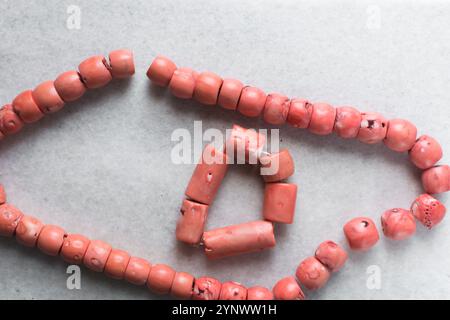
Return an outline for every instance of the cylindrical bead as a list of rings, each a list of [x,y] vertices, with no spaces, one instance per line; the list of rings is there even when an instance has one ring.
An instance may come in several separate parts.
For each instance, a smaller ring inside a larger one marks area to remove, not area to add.
[[[311,118],[309,125],[309,131],[315,134],[320,135],[330,135],[333,131],[334,125],[336,117],[336,109],[330,105],[325,103],[314,103]]]
[[[195,300],[218,300],[220,295],[221,287],[221,283],[217,279],[210,277],[201,277],[196,279],[195,279],[193,292],[192,299]]]
[[[322,242],[316,250],[315,255],[316,258],[332,272],[336,272],[340,270],[344,265],[348,257],[347,252],[340,246],[334,242],[327,240],[329,241]]]
[[[86,91],[86,85],[82,82],[80,74],[76,71],[72,70],[73,71],[68,71],[60,74],[54,82],[55,89],[64,102],[69,102],[76,101],[84,95]]]
[[[388,127],[386,136],[384,140],[385,145],[392,150],[399,152],[405,152],[410,150],[414,145],[416,141],[417,133],[417,128],[410,122],[406,120],[400,119],[393,119],[388,121]]]
[[[343,229],[348,242],[351,249],[355,250],[364,251],[369,249],[377,243],[379,239],[379,234],[375,224],[370,218],[364,217],[359,217],[353,219],[346,223]]]
[[[104,271],[106,275],[112,278],[117,279],[123,279],[126,270],[130,259],[130,255],[125,251],[116,249],[112,249],[112,250],[107,260]]]
[[[423,186],[426,192],[432,194],[436,194],[445,192],[450,191],[450,167],[447,165],[442,165],[438,166],[432,167],[423,172],[421,178]]]
[[[24,123],[32,123],[37,121],[41,119],[44,115],[34,100],[32,96],[33,90],[28,90],[21,93],[13,100],[12,105],[15,112],[20,118]]]
[[[258,117],[263,111],[266,100],[266,94],[261,89],[249,86],[245,86],[242,90],[240,98],[237,109],[240,113],[248,117]]]
[[[33,91],[32,96],[34,100],[42,112],[45,114],[57,112],[63,108],[65,103],[59,95],[56,89],[53,81],[46,81],[37,86]]]
[[[62,246],[60,254],[64,261],[71,264],[82,264],[86,252],[90,244],[90,240],[86,237],[82,235],[78,234],[68,234],[65,238]]]
[[[361,121],[361,113],[356,109],[352,107],[338,107],[336,110],[336,117],[334,127],[334,132],[340,137],[348,139],[351,138],[356,138],[360,129]]]
[[[146,284],[151,268],[151,264],[147,260],[137,257],[131,257],[129,261],[124,275],[124,279],[129,282],[136,285],[142,285]]]
[[[164,264],[157,264],[153,265],[148,276],[147,285],[149,289],[158,294],[165,294],[169,293],[176,273],[171,267]]]
[[[11,237],[13,236],[20,221],[24,214],[18,209],[12,205],[6,203],[1,205],[0,206],[0,235],[6,237]]]
[[[293,175],[295,170],[294,161],[290,153],[287,149],[282,149],[280,152],[267,155],[260,157],[261,169],[261,173],[265,182],[278,182],[284,180]]]
[[[64,239],[66,235],[65,230],[58,226],[52,225],[45,225],[42,229],[39,236],[37,243],[37,247],[46,254],[53,256],[57,256],[59,253],[63,245]]]
[[[16,238],[19,243],[25,246],[30,247],[35,247],[37,240],[44,225],[41,221],[34,217],[30,216],[24,215],[20,220],[17,226],[16,231]]]
[[[159,55],[154,59],[149,68],[147,72],[147,76],[154,84],[162,87],[166,87],[168,86],[173,75],[177,67],[171,60],[166,57]]]
[[[125,49],[121,49],[110,52],[109,57],[109,65],[112,77],[121,79],[122,78],[127,78],[133,76],[135,72],[135,69],[133,53],[131,50]]]
[[[204,230],[205,223],[207,218],[208,210],[208,205],[201,204],[196,202],[185,199],[183,202],[181,209],[181,215],[178,221],[176,228],[176,236],[177,240],[184,242],[191,245],[196,245],[200,243]]]
[[[365,112],[361,114],[361,123],[357,138],[361,142],[369,144],[374,144],[382,141],[386,137],[388,122],[381,114],[374,112]]]
[[[291,224],[294,218],[297,194],[297,184],[279,183],[266,183],[265,190],[264,198],[263,213],[264,219],[271,221],[280,223]]]
[[[411,207],[411,211],[415,218],[419,220],[423,225],[429,229],[431,229],[442,221],[446,213],[446,209],[444,205],[438,200],[431,196],[427,194],[423,194],[416,198]]]
[[[110,67],[107,62],[105,57],[101,55],[97,55],[88,58],[79,64],[78,69],[82,80],[85,85],[88,89],[94,89],[102,87],[108,84],[112,80],[112,76],[110,71]]]
[[[107,243],[100,240],[91,240],[86,252],[84,256],[83,262],[86,267],[96,272],[103,272],[107,261],[110,254],[112,250],[111,246]]]
[[[243,83],[241,81],[234,79],[224,79],[220,91],[218,101],[218,105],[226,109],[232,110],[236,110],[238,105],[239,100],[241,96],[241,93],[244,87]]]
[[[204,72],[200,73],[196,79],[194,93],[193,98],[204,105],[216,105],[218,98],[220,89],[223,81],[221,77],[211,72]]]
[[[268,95],[265,103],[264,109],[263,116],[264,121],[270,124],[276,125],[280,125],[285,123],[287,119],[289,111],[290,106],[290,102],[289,98],[283,95],[277,93],[273,93]]]
[[[221,287],[221,291],[220,293],[219,300],[246,300],[247,298],[247,288],[246,288],[242,285],[239,283],[230,281],[228,282],[224,282]]]
[[[416,223],[414,217],[410,211],[403,209],[399,208],[395,208],[386,211],[382,214],[381,219],[381,223],[383,232],[385,236],[394,240],[402,240],[406,239],[410,237],[415,233],[416,229]]]

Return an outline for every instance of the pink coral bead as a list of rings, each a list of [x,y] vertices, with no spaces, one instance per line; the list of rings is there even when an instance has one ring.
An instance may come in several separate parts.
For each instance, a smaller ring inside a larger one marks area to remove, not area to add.
[[[247,298],[247,290],[244,286],[239,283],[230,281],[232,282],[224,282],[222,285],[219,300],[246,300]]]
[[[134,75],[135,71],[134,59],[132,51],[127,49],[121,49],[110,52],[109,57],[109,64],[111,73],[113,78],[117,78],[121,79],[130,77]]]
[[[23,127],[23,122],[20,118],[14,111],[12,105],[4,105],[0,110],[0,132],[5,135],[9,135],[14,134],[20,131]]]
[[[220,91],[218,101],[218,105],[226,109],[232,110],[236,110],[238,105],[239,100],[241,96],[241,93],[244,87],[243,83],[241,81],[234,79],[224,79]]]
[[[194,285],[192,299],[195,300],[218,300],[219,298],[222,284],[217,279],[210,277],[200,277],[195,280]]]
[[[388,121],[388,127],[386,136],[384,140],[385,145],[392,150],[399,152],[405,152],[411,149],[414,145],[416,140],[417,134],[417,128],[410,122],[406,120],[400,119],[393,119]]]
[[[57,112],[63,108],[65,103],[59,95],[56,89],[53,81],[46,81],[37,86],[33,91],[32,96],[34,100],[42,112],[45,114]]]
[[[185,272],[177,272],[175,275],[172,285],[171,290],[171,294],[176,297],[182,299],[189,299],[192,297],[195,278],[190,274]]]
[[[330,105],[325,103],[313,103],[313,109],[312,114],[309,126],[309,131],[315,134],[320,135],[330,135],[333,131],[334,125],[336,117],[336,109]]]
[[[351,249],[360,251],[364,251],[369,249],[377,243],[379,239],[379,234],[375,224],[370,218],[364,217],[359,217],[351,220],[345,224],[344,228],[344,232],[348,242]]]
[[[445,192],[450,191],[450,167],[447,165],[439,165],[441,166],[436,166],[428,169],[423,172],[421,177],[423,186],[426,192],[432,194],[436,194]]]
[[[168,86],[173,75],[177,67],[174,62],[172,62],[169,58],[159,55],[154,59],[149,68],[147,72],[147,76],[154,84],[159,86],[164,87]]]
[[[110,254],[112,250],[111,246],[107,243],[100,240],[91,240],[84,257],[83,262],[86,267],[96,272],[103,272],[107,261]]]
[[[40,250],[46,254],[53,256],[57,256],[59,253],[63,245],[64,239],[66,235],[65,231],[61,227],[53,225],[45,225],[41,231],[37,242],[37,246]]]
[[[290,106],[290,102],[289,98],[283,95],[277,93],[273,93],[268,95],[265,104],[264,108],[263,117],[264,121],[270,124],[276,125],[280,125],[286,122],[289,111]]]
[[[83,96],[86,92],[86,88],[85,84],[81,80],[81,76],[77,71],[71,70],[73,71],[68,71],[63,73],[58,76],[54,83],[55,88],[61,98],[66,102],[72,102],[77,100]]]
[[[411,207],[411,211],[415,218],[419,220],[423,225],[429,229],[431,229],[442,221],[446,213],[446,209],[444,205],[438,200],[431,196],[427,194],[423,194],[416,198]]]
[[[123,279],[126,270],[130,259],[130,255],[126,251],[115,249],[113,249],[110,254],[106,263],[104,271],[106,275],[112,278],[117,279]]]
[[[110,71],[110,67],[107,62],[105,56],[98,55],[88,58],[79,64],[78,69],[82,80],[88,89],[94,89],[102,87],[108,84],[112,80],[112,76]]]
[[[90,240],[86,237],[82,235],[76,234],[70,234],[65,237],[61,250],[60,254],[63,260],[71,264],[81,264],[83,261],[86,252],[90,244]]]
[[[293,222],[294,218],[297,195],[297,184],[279,183],[266,183],[264,197],[263,209],[263,213],[264,219],[275,222],[289,224]]]
[[[300,263],[296,271],[296,276],[300,283],[304,286],[310,290],[315,290],[320,288],[324,286],[327,282],[330,276],[330,272],[328,270],[319,260],[314,257],[308,257]]]
[[[175,70],[171,79],[169,85],[170,90],[173,95],[181,99],[190,99],[193,97],[195,86],[197,76],[196,72],[189,68],[180,68]]]
[[[439,143],[435,139],[431,137],[426,135],[421,135],[418,139],[412,148],[409,153],[410,159],[417,168],[423,169],[427,169],[433,166],[441,159],[443,154],[442,149]]]
[[[278,281],[272,289],[275,300],[304,300],[305,296],[302,290],[297,282],[294,277],[290,276],[282,279]]]
[[[329,241],[322,242],[316,250],[315,255],[316,258],[332,272],[336,272],[340,270],[345,264],[347,260],[348,256],[347,252],[340,246],[336,243],[332,241],[328,240]]]
[[[237,125],[233,125],[230,135],[228,137],[226,144],[226,155],[227,153],[229,163],[233,163],[242,164],[246,163],[251,164],[258,164],[258,159],[263,149],[266,142],[266,136],[263,134],[253,129],[248,129],[241,127]]]
[[[157,294],[165,294],[169,293],[176,273],[170,266],[163,264],[157,264],[153,265],[150,271],[147,282],[147,287]]]
[[[310,123],[313,110],[313,106],[308,100],[296,98],[290,101],[289,114],[288,112],[287,122],[291,125],[297,128],[308,128]]]
[[[44,115],[34,100],[32,96],[32,90],[28,90],[21,93],[13,100],[12,105],[15,112],[20,118],[24,123],[32,123],[37,121],[41,119]]]
[[[282,149],[280,152],[263,156],[260,158],[261,168],[261,173],[265,182],[276,182],[284,180],[293,175],[295,170],[294,161],[290,153],[287,149]]]
[[[255,286],[255,287],[248,288],[247,293],[247,300],[273,300],[274,298],[272,291],[264,287],[259,286]]]
[[[178,221],[176,228],[176,236],[177,240],[184,242],[191,245],[196,245],[200,243],[204,230],[206,220],[208,213],[208,205],[201,204],[196,202],[185,199],[183,202],[181,209],[181,216]]]
[[[129,282],[136,285],[142,285],[146,284],[151,268],[151,264],[147,260],[137,257],[131,257],[129,261],[124,275],[124,279]]]
[[[14,234],[19,223],[23,216],[23,214],[20,210],[15,207],[7,203],[0,205],[0,235],[7,237],[12,237]]]
[[[16,231],[16,240],[21,244],[28,247],[33,247],[35,246],[42,229],[44,225],[40,220],[34,217],[24,215],[20,220],[17,226]]]
[[[6,203],[7,198],[5,190],[3,185],[1,183],[0,185],[0,205],[2,205]]]
[[[248,117],[258,117],[263,111],[266,100],[266,94],[260,89],[251,86],[247,86],[243,88],[237,109],[240,113]]]
[[[365,112],[361,114],[362,118],[361,119],[361,123],[357,138],[361,142],[369,144],[375,144],[382,141],[386,136],[388,123],[386,119],[381,114],[374,112]]]
[[[399,208],[395,208],[384,212],[381,217],[381,223],[383,232],[385,236],[394,240],[402,240],[406,239],[410,237],[415,234],[416,228],[416,223],[414,217],[409,210]]]
[[[339,137],[347,139],[352,138],[356,138],[359,132],[361,123],[361,113],[356,109],[352,107],[338,107],[336,110],[336,116],[334,128],[334,131]]]
[[[194,99],[201,103],[205,105],[213,105],[217,104],[220,89],[223,81],[221,77],[214,73],[210,72],[204,72],[199,74],[196,80],[194,92]]]

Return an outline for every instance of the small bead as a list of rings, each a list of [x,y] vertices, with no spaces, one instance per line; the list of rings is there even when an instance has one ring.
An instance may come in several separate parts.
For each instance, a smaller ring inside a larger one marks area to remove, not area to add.
[[[19,243],[25,246],[29,247],[33,247],[35,246],[40,233],[44,225],[41,221],[34,217],[24,215],[20,220],[17,226],[16,231],[16,238]]]
[[[79,73],[83,82],[88,89],[94,89],[102,87],[108,84],[112,79],[110,68],[104,56],[99,55],[88,58],[80,63],[78,67]]]
[[[383,232],[385,236],[394,240],[402,240],[406,239],[410,237],[415,233],[416,229],[416,223],[414,217],[409,210],[402,209],[398,208],[395,208],[384,212],[381,217],[381,223]]]
[[[39,236],[37,243],[37,247],[44,253],[53,256],[57,256],[59,253],[62,247],[66,233],[61,227],[53,225],[45,225],[42,229]]]
[[[104,271],[106,275],[112,278],[120,280],[124,278],[124,275],[130,260],[130,255],[126,251],[115,249],[113,249],[110,254],[106,263]]]
[[[287,122],[291,125],[297,128],[304,128],[302,129],[308,128],[310,123],[313,110],[313,106],[308,100],[302,99],[292,99],[290,103],[289,114],[288,112]]]
[[[305,296],[302,290],[297,282],[294,277],[290,276],[282,279],[278,281],[272,289],[275,300],[304,300]]]
[[[242,114],[248,117],[258,117],[263,111],[266,100],[266,94],[260,89],[254,87],[246,86],[242,90],[240,99],[238,105],[237,110]]]
[[[237,225],[233,225],[204,232],[203,237],[204,248],[206,256],[211,259],[217,259],[240,254],[255,252],[274,247],[276,244],[272,222],[265,221],[253,221]]]
[[[422,174],[422,183],[424,188],[426,192],[432,194],[436,194],[445,192],[450,191],[450,167],[447,165],[441,165],[439,166],[432,167],[426,170]]]
[[[177,272],[175,275],[172,285],[171,292],[172,295],[178,298],[183,299],[189,299],[192,297],[195,278],[190,274],[185,272]]]
[[[83,260],[90,243],[89,239],[82,235],[76,234],[70,234],[65,237],[61,250],[60,254],[64,261],[71,264],[79,264],[83,263]]]
[[[330,105],[325,103],[314,103],[311,118],[309,125],[309,131],[315,134],[320,135],[330,135],[333,131],[334,125],[336,117],[336,109]]]
[[[64,102],[57,92],[53,81],[46,81],[37,86],[33,91],[32,96],[34,100],[40,109],[44,114],[52,113],[56,112],[60,110],[64,107]]]
[[[339,137],[347,139],[352,138],[356,138],[360,129],[361,121],[361,113],[356,109],[352,107],[338,107],[336,110],[336,118],[334,127],[334,131]]]
[[[169,84],[172,77],[174,73],[177,68],[175,64],[169,59],[165,57],[160,55],[155,58],[149,68],[147,72],[147,77],[156,85],[163,87],[167,87]]]
[[[195,300],[218,300],[220,295],[221,287],[221,283],[217,279],[210,277],[201,277],[196,279],[195,279],[193,292],[192,299]]]
[[[23,127],[23,122],[19,117],[14,111],[12,105],[4,105],[0,110],[0,132],[5,135],[9,135],[14,134],[20,131]]]
[[[264,219],[274,222],[289,224],[293,222],[295,211],[296,202],[297,194],[297,184],[279,183],[266,183],[264,197],[263,213]]]
[[[86,86],[81,80],[80,74],[76,71],[68,71],[63,73],[58,76],[54,83],[56,90],[61,98],[66,102],[71,102],[76,100],[80,98],[85,94],[86,90]]]
[[[385,145],[392,150],[399,152],[405,152],[410,150],[414,145],[416,141],[417,133],[417,128],[410,122],[406,120],[400,119],[394,119],[388,121],[388,127],[386,137],[384,140]]]
[[[261,174],[265,182],[276,182],[284,180],[293,175],[295,170],[294,166],[294,162],[292,157],[290,153],[287,149],[283,149],[278,153],[270,154],[266,156],[262,156],[260,159],[261,167]]]
[[[205,147],[202,157],[196,167],[185,192],[185,195],[191,199],[204,204],[211,204],[219,188],[227,170],[227,156],[223,153],[215,149],[212,144]]]
[[[14,234],[19,223],[23,216],[23,214],[20,210],[13,206],[9,204],[2,204],[0,207],[0,235],[6,237],[12,237]]]
[[[121,49],[110,52],[109,57],[109,64],[112,77],[121,79],[125,78],[129,78],[135,74],[135,69],[133,53],[131,50]]]
[[[197,76],[198,76],[196,72],[189,68],[180,68],[175,70],[169,84],[170,89],[172,94],[176,97],[183,99],[190,99],[193,97],[195,86]]]
[[[247,293],[247,300],[273,300],[274,298],[272,291],[264,287],[259,286],[255,286],[255,287],[248,288]]]
[[[7,199],[6,193],[3,185],[1,183],[0,185],[0,205],[2,205],[6,203]]]
[[[84,257],[83,262],[86,267],[96,272],[103,272],[107,261],[112,249],[109,244],[100,240],[91,240]]]
[[[201,103],[205,105],[213,105],[217,104],[220,89],[223,81],[221,77],[211,72],[204,72],[199,74],[196,80],[194,92],[194,99]]]
[[[41,119],[44,115],[34,100],[32,96],[32,90],[28,90],[21,93],[13,100],[12,105],[15,112],[20,118],[24,123],[32,123],[37,121]]]
[[[431,137],[426,135],[421,135],[418,139],[412,148],[409,153],[410,159],[417,168],[423,169],[427,169],[433,166],[441,159],[443,154],[442,149],[439,143],[435,139]]]
[[[290,104],[290,100],[285,96],[277,93],[273,93],[268,95],[265,103],[263,117],[265,122],[275,125],[280,125],[285,123],[289,112]]]
[[[147,281],[151,268],[151,264],[146,260],[141,258],[135,257],[131,257],[128,264],[125,272],[124,279],[129,282],[136,285],[144,285]]]
[[[320,244],[315,253],[315,257],[332,272],[336,272],[340,270],[344,265],[348,257],[346,251],[339,245],[332,241],[325,241]]]
[[[253,129],[248,129],[241,127],[237,125],[233,125],[231,132],[226,142],[226,153],[228,157],[229,163],[245,164],[258,164],[258,159],[260,154],[263,149],[266,142],[266,136],[263,134]]]
[[[310,290],[315,290],[320,288],[324,286],[327,282],[330,276],[330,273],[327,269],[319,260],[314,257],[309,257],[302,261],[299,265],[296,271],[296,276],[300,283],[304,286]]]
[[[370,218],[364,217],[359,217],[351,220],[345,224],[344,228],[344,232],[348,242],[351,249],[355,250],[364,251],[369,249],[375,245],[379,241],[379,236],[378,231],[374,222]]]
[[[241,93],[244,87],[243,83],[241,81],[234,79],[224,79],[220,91],[218,101],[218,105],[226,109],[232,110],[236,110],[241,96]]]
[[[442,221],[446,213],[446,209],[444,205],[438,200],[427,194],[423,194],[416,198],[411,207],[411,211],[415,218],[419,220],[423,225],[429,229],[431,229]]]
[[[201,204],[196,202],[185,199],[183,202],[181,209],[181,216],[178,221],[176,228],[176,236],[177,240],[184,242],[191,245],[196,245],[200,243],[204,230],[206,220],[208,213],[208,205]]]
[[[246,288],[239,283],[230,281],[231,282],[224,282],[222,285],[219,300],[246,300],[247,298],[247,288]]]
[[[147,285],[149,289],[158,294],[165,294],[169,293],[176,273],[171,267],[164,264],[156,264],[158,265],[153,265],[148,276]]]
[[[357,136],[358,140],[364,143],[370,144],[374,144],[382,141],[386,137],[388,121],[380,114],[375,112],[366,112],[361,114],[361,125]]]

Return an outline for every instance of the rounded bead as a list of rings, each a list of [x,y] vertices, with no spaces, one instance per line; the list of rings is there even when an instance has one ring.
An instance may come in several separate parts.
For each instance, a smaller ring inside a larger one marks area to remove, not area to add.
[[[230,281],[231,282],[224,282],[222,285],[219,300],[246,300],[247,298],[247,289],[239,283]]]
[[[159,55],[154,59],[149,68],[147,72],[147,76],[154,84],[159,86],[164,87],[168,86],[171,79],[174,73],[177,68],[175,64],[169,59],[163,56]]]
[[[194,92],[194,99],[201,103],[205,105],[213,105],[217,104],[220,89],[223,81],[221,77],[211,72],[204,72],[199,74],[196,80]]]
[[[85,84],[81,81],[80,74],[76,71],[68,71],[63,73],[58,76],[54,83],[55,88],[61,98],[66,102],[71,102],[76,100],[82,97],[86,93],[86,88]]]
[[[183,99],[190,99],[193,97],[195,86],[197,74],[192,69],[188,68],[180,68],[175,70],[169,84],[170,89],[172,94],[176,97]]]
[[[297,184],[279,183],[266,183],[264,196],[263,213],[264,219],[271,221],[280,223],[291,224],[294,218],[297,194]]]
[[[258,117],[263,111],[266,100],[266,94],[260,89],[253,87],[247,86],[242,89],[241,97],[239,101],[237,110],[242,114],[248,117]]]
[[[136,285],[144,285],[147,281],[151,268],[151,264],[146,260],[141,258],[135,257],[131,257],[128,264],[125,272],[124,279],[129,282]]]
[[[415,218],[419,220],[423,225],[429,229],[431,229],[442,221],[446,213],[446,209],[444,205],[438,200],[427,194],[423,194],[416,198],[411,207],[411,211]]]
[[[64,107],[64,102],[57,92],[53,81],[46,81],[37,86],[33,91],[32,96],[34,100],[40,109],[44,114],[52,113],[56,112],[60,110]]]
[[[285,123],[289,112],[290,104],[290,100],[285,96],[277,93],[273,93],[268,95],[265,103],[263,117],[264,121],[270,124],[276,125],[280,125]]]
[[[110,254],[106,263],[104,271],[106,275],[112,278],[117,279],[123,279],[126,270],[130,259],[130,255],[126,251],[115,249],[113,249]]]
[[[58,226],[52,225],[45,225],[41,231],[37,242],[37,246],[40,250],[46,254],[53,256],[57,256],[59,253],[63,244],[65,236],[66,235],[65,230]]]
[[[315,253],[315,257],[332,272],[336,272],[340,270],[344,265],[348,257],[347,252],[339,245],[332,241],[325,241],[320,244]]]
[[[442,149],[439,143],[435,139],[431,137],[426,135],[421,135],[418,139],[412,148],[409,153],[410,159],[417,168],[423,169],[427,169],[433,166],[441,159],[443,154]]]
[[[108,65],[105,57],[101,55],[97,55],[88,58],[79,64],[78,69],[82,80],[85,85],[88,89],[94,89],[102,87],[108,84],[112,79],[109,65]]]
[[[23,122],[19,117],[14,111],[12,105],[4,105],[0,110],[0,132],[5,135],[9,135],[14,134],[20,131],[23,127]]]
[[[416,223],[414,217],[409,210],[399,208],[395,208],[384,212],[381,217],[381,223],[383,232],[385,236],[394,240],[402,240],[406,239],[410,237],[415,233],[416,229]]]
[[[296,271],[296,276],[300,283],[304,286],[310,290],[315,290],[320,288],[324,286],[327,282],[330,276],[330,273],[327,269],[319,260],[314,257],[309,257],[302,261],[299,265]]]
[[[255,286],[247,289],[247,300],[273,300],[274,298],[272,291],[264,287],[259,286]]]
[[[84,257],[83,262],[86,267],[96,272],[103,272],[107,261],[112,249],[109,244],[100,240],[91,240]]]
[[[192,295],[193,291],[194,283],[195,279],[191,274],[184,272],[177,272],[175,275],[172,285],[171,292],[172,295],[178,298],[183,299],[190,299]]]
[[[348,242],[351,249],[356,250],[364,251],[369,249],[377,243],[379,239],[379,234],[375,224],[370,218],[364,217],[359,217],[353,219],[346,223],[343,229]]]
[[[0,235],[7,237],[12,237],[14,234],[19,223],[23,216],[23,214],[20,210],[13,206],[9,204],[5,203],[5,204],[0,205]]]
[[[336,118],[334,127],[334,131],[339,137],[348,139],[349,138],[356,138],[360,129],[361,121],[361,113],[356,109],[352,107],[338,107],[336,110]]]
[[[20,118],[24,123],[32,123],[37,121],[41,119],[44,115],[34,100],[32,96],[32,90],[28,90],[21,93],[13,100],[12,105],[15,112]]]
[[[284,180],[293,175],[295,170],[294,161],[290,153],[287,149],[283,149],[278,153],[276,153],[263,156],[260,158],[261,168],[261,173],[265,182],[276,182]]]
[[[294,277],[290,276],[282,279],[278,281],[272,289],[275,300],[304,300],[305,296],[302,290],[297,282]]]
[[[310,123],[313,110],[313,106],[308,100],[295,98],[297,99],[291,99],[287,121],[289,124],[297,128],[304,128],[302,129],[308,128]]]
[[[25,246],[29,247],[33,247],[35,246],[40,233],[44,225],[41,221],[34,217],[24,215],[20,220],[17,226],[16,231],[16,238],[19,243]]]
[[[381,114],[374,112],[366,112],[361,114],[361,123],[357,138],[361,142],[369,144],[374,144],[379,142],[383,140],[386,136],[387,130],[387,126],[388,122]]]
[[[150,271],[147,282],[147,287],[157,294],[165,294],[169,293],[176,273],[171,267],[164,264],[157,264],[153,265]]]
[[[7,198],[5,190],[3,185],[1,183],[0,185],[0,205],[2,205],[6,203]]]
[[[133,53],[131,50],[125,49],[121,49],[110,52],[109,57],[109,65],[112,77],[121,79],[130,77],[135,74],[135,69]]]
[[[192,299],[195,300],[218,300],[220,295],[221,287],[221,283],[217,279],[210,277],[201,277],[196,279],[195,279],[193,292]]]
[[[71,264],[81,264],[83,261],[86,252],[88,248],[90,243],[89,239],[82,235],[76,234],[68,234],[65,238],[62,246],[60,254],[64,261]]]
[[[392,150],[399,152],[405,152],[411,149],[414,145],[416,140],[417,134],[417,128],[410,122],[406,120],[400,119],[393,119],[388,121],[388,127],[386,136],[384,140],[385,145]]]
[[[226,109],[232,110],[236,110],[237,108],[241,93],[244,87],[243,83],[241,81],[234,79],[224,79],[220,91],[218,101],[218,105]]]
[[[432,194],[436,194],[445,192],[450,191],[450,167],[447,165],[441,165],[430,168],[426,170],[422,173],[422,183],[424,188],[426,192]]]
[[[333,131],[334,125],[336,117],[336,109],[330,105],[325,103],[314,103],[311,118],[309,125],[309,131],[315,134],[320,135],[330,135]]]

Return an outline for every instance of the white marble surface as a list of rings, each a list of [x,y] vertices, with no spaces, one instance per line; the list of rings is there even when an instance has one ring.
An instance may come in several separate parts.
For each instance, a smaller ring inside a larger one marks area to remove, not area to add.
[[[278,246],[273,250],[210,263],[198,249],[187,248],[174,240],[174,230],[184,189],[193,171],[194,165],[175,165],[170,162],[171,134],[175,128],[193,129],[193,120],[203,120],[204,128],[228,128],[232,123],[259,128],[266,126],[262,121],[246,120],[237,114],[175,99],[166,92],[151,87],[145,73],[150,61],[159,53],[169,56],[180,65],[235,77],[264,89],[339,105],[350,104],[362,110],[380,111],[388,117],[405,117],[417,124],[419,131],[437,137],[446,152],[442,162],[449,162],[450,3],[443,1],[240,1],[108,1],[78,0],[48,1],[0,0],[0,102],[8,103],[19,93],[76,66],[85,57],[123,47],[134,49],[138,74],[130,81],[113,83],[106,88],[88,93],[84,98],[0,143],[0,177],[11,202],[26,212],[75,232],[98,238],[155,262],[167,263],[198,276],[208,274],[224,281],[233,279],[249,286],[258,284],[270,287],[280,278],[294,273],[300,260],[312,254],[319,243],[327,238],[343,242],[342,225],[356,215],[367,215],[378,221],[382,211],[392,207],[407,207],[421,190],[418,171],[409,162],[406,155],[393,153],[382,145],[369,146],[353,141],[343,141],[334,136],[325,138],[287,127],[281,129],[282,147],[291,148],[298,171],[291,180],[299,185],[298,204],[295,223],[291,226],[277,226]],[[366,254],[352,254],[345,269],[335,275],[325,289],[307,295],[313,299],[341,299],[450,298],[450,223],[448,218],[431,233],[420,226],[414,239],[396,244],[383,238],[375,248]],[[25,248],[8,239],[0,239],[0,299],[140,299],[159,298],[146,290],[82,269],[82,290],[66,289],[66,264],[59,259],[45,256],[37,250]],[[256,174],[243,167],[233,167],[230,171],[210,213],[208,228],[260,218],[263,184]],[[71,30],[66,27],[68,5],[77,5],[81,10],[81,30]],[[373,291],[367,287],[367,268],[377,265],[381,273],[381,288]],[[449,196],[439,197],[449,207]]]

